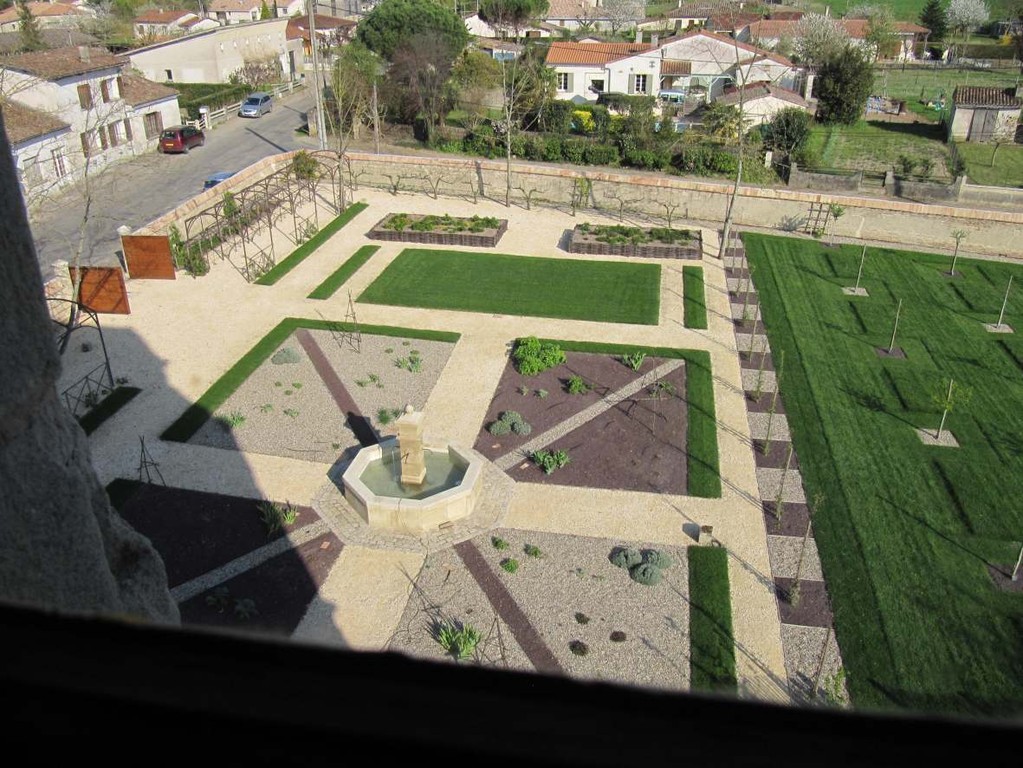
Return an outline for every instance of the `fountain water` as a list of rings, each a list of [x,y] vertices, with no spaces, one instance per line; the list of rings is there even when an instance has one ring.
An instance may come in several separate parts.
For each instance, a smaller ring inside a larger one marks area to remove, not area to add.
[[[404,415],[397,420],[398,436],[361,450],[343,475],[345,498],[370,526],[403,532],[423,532],[471,514],[476,503],[483,460],[471,453],[452,445],[436,447],[424,445],[422,434],[422,413],[416,413],[407,405]]]

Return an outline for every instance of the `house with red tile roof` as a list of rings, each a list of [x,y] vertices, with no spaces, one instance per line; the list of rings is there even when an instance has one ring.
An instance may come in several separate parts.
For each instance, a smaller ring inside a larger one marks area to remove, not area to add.
[[[154,149],[163,127],[180,123],[177,91],[128,73],[128,59],[96,47],[80,46],[18,54],[0,59],[2,90],[0,97],[8,136],[12,143],[26,198],[30,201],[41,194],[81,179],[87,167],[93,172],[121,158]]]
[[[193,12],[180,10],[167,10],[158,9],[144,12],[135,17],[133,21],[133,28],[135,37],[140,39],[151,38],[166,38],[202,30],[215,28],[220,25],[215,21],[207,18],[202,18]]]
[[[96,14],[94,10],[87,6],[78,6],[66,3],[38,1],[27,2],[27,7],[40,28],[67,26],[76,26],[84,20],[95,18]],[[0,12],[0,32],[11,32],[18,31],[20,27],[19,9],[17,4],[13,4]]]
[[[793,91],[767,83],[761,82],[741,88],[729,87],[717,98],[717,102],[738,107],[742,103],[743,126],[746,130],[770,121],[781,110],[794,107],[809,111],[812,106],[801,95]]]
[[[799,20],[771,18],[755,21],[747,25],[737,33],[738,39],[765,48],[772,49],[776,47],[784,40],[791,42],[799,36]],[[915,53],[920,43],[925,43],[930,33],[929,29],[918,24],[900,21],[893,24],[893,30],[897,40],[897,45],[891,54],[884,57],[902,61],[917,58]],[[873,46],[866,40],[869,33],[869,22],[865,19],[837,19],[837,23],[848,33],[851,42],[862,47]]]
[[[557,42],[551,44],[545,63],[556,72],[558,97],[578,102],[595,101],[601,92],[656,95],[663,91],[700,95],[708,103],[721,95],[726,87],[737,84],[748,85],[761,82],[790,90],[800,90],[803,73],[786,58],[725,36],[698,29],[654,43],[579,43]]]

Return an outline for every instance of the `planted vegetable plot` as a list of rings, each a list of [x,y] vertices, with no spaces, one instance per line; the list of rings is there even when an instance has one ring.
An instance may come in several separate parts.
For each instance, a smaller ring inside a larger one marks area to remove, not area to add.
[[[378,240],[478,247],[494,247],[507,229],[508,220],[476,216],[467,218],[453,217],[446,214],[442,216],[395,213],[387,216],[375,225],[366,236]]]
[[[643,228],[620,225],[598,225],[582,222],[571,231],[568,250],[573,253],[683,259],[699,259],[702,255],[702,236],[698,230],[685,230],[669,228]]]

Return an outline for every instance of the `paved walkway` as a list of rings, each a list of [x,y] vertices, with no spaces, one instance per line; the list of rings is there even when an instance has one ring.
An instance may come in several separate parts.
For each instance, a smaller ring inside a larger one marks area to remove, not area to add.
[[[658,325],[631,325],[355,304],[359,322],[459,332],[461,337],[424,410],[427,439],[473,445],[514,338],[526,335],[706,350],[711,356],[723,494],[719,499],[514,483],[509,492],[505,526],[570,534],[662,542],[682,546],[694,543],[685,531],[692,525],[712,525],[714,537],[728,551],[738,674],[742,695],[776,701],[790,700],[782,637],[751,437],[724,265],[716,259],[717,234],[704,230],[704,270],[709,329],[693,330],[683,324],[682,267],[693,262],[663,261]],[[356,196],[370,207],[273,287],[249,285],[228,264],[215,264],[210,274],[200,279],[181,277],[174,281],[130,281],[132,315],[102,318],[115,373],[144,391],[91,437],[94,463],[104,483],[116,477],[138,477],[138,435],[142,435],[170,485],[310,504],[329,482],[327,465],[160,441],[158,435],[283,317],[344,319],[350,290],[354,298],[402,251],[402,244],[385,243],[336,295],[325,301],[308,300],[307,294],[368,240],[363,234],[388,212],[477,214],[509,218],[509,229],[497,251],[581,259],[556,248],[564,232],[580,221],[614,222],[588,212],[577,217],[551,210],[532,212],[484,201],[476,206],[460,201],[360,190]],[[365,648],[382,648],[396,627],[423,553],[373,550],[348,542],[296,636]]]

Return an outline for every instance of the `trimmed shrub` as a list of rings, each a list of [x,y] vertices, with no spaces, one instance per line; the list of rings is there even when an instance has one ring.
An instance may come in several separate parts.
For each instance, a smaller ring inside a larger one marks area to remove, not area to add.
[[[662,570],[672,567],[674,565],[674,561],[668,553],[658,550],[651,549],[643,551],[643,562],[647,564],[655,566]]]
[[[276,352],[271,358],[271,362],[276,365],[295,364],[301,362],[301,356],[296,350],[290,347],[284,347]]]
[[[582,625],[589,623],[590,619],[585,613],[580,612],[576,612],[574,617],[577,622]]]
[[[630,577],[638,583],[649,586],[653,586],[660,582],[662,576],[661,569],[654,565],[647,563],[642,563],[635,566],[630,569]]]
[[[502,420],[498,420],[489,425],[488,431],[492,436],[501,437],[510,434],[512,428],[510,424]]]
[[[551,102],[543,112],[540,119],[540,127],[542,131],[560,134],[568,134],[571,130],[573,116],[576,106],[572,101],[564,100],[556,100]]]
[[[587,655],[588,651],[588,647],[586,643],[580,640],[574,640],[569,643],[569,648],[574,655],[581,656]]]
[[[609,559],[611,563],[617,566],[628,570],[642,563],[644,558],[639,551],[633,548],[619,547],[612,552]]]
[[[513,356],[518,372],[527,376],[533,376],[565,362],[566,358],[565,353],[558,345],[550,343],[541,343],[536,337],[518,338]]]
[[[512,424],[511,427],[512,431],[519,436],[526,436],[530,435],[532,430],[531,425],[523,421]]]
[[[595,122],[592,113],[588,111],[576,109],[572,114],[572,119],[573,129],[580,133],[587,134],[592,133],[595,129]]]
[[[546,139],[542,136],[531,136],[527,142],[525,150],[525,158],[531,161],[541,161],[546,151]]]
[[[514,573],[518,570],[519,566],[519,562],[513,558],[507,558],[501,561],[500,566],[502,569],[509,573]]]
[[[617,165],[619,162],[619,153],[617,147],[612,145],[596,144],[589,144],[584,151],[584,163],[591,165]]]
[[[615,630],[610,635],[610,640],[613,642],[624,642],[627,638],[626,632]]]
[[[524,423],[524,419],[519,412],[509,410],[501,413],[499,418],[503,422],[507,423],[509,427],[513,427],[516,424]]]
[[[590,142],[578,139],[566,139],[562,141],[561,147],[562,157],[564,161],[576,164],[582,164],[584,160],[585,151]]]
[[[547,137],[543,153],[542,160],[550,162],[560,162],[562,159],[562,141],[560,137],[556,136]]]

